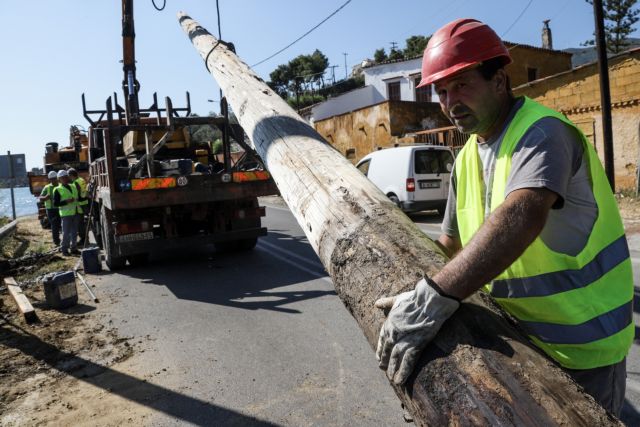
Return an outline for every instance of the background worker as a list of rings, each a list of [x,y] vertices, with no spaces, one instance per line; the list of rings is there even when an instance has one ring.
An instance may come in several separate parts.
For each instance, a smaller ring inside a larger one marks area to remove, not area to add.
[[[67,171],[61,169],[57,175],[59,183],[54,192],[54,207],[58,207],[62,225],[62,236],[61,251],[63,255],[67,256],[71,254],[79,254],[77,247],[77,209],[78,191],[76,185],[71,184]]]
[[[61,222],[58,208],[53,206],[53,191],[58,184],[57,179],[57,173],[51,170],[48,174],[48,184],[43,188],[39,197],[39,200],[43,202],[45,207],[48,220],[51,227],[52,239],[55,246],[60,246],[60,232]]]
[[[377,308],[392,308],[380,332],[377,355],[389,378],[402,384],[411,373],[422,349],[436,334],[441,326],[457,309],[461,300],[484,287],[506,311],[514,317],[533,343],[559,364],[601,404],[614,415],[619,415],[624,401],[627,354],[634,336],[632,317],[633,281],[629,252],[618,207],[595,150],[584,136],[566,117],[527,98],[514,98],[504,66],[511,62],[509,52],[492,29],[477,20],[461,19],[444,26],[432,36],[424,52],[421,86],[434,84],[442,110],[460,131],[471,135],[455,162],[440,243],[451,259],[439,273],[418,283],[414,291],[376,301]]]
[[[79,241],[78,242],[79,245],[84,245],[85,235],[86,230],[85,227],[85,216],[88,212],[87,206],[89,202],[87,198],[87,183],[77,172],[74,168],[69,168],[67,172],[69,176],[71,183],[76,186],[79,195],[77,203],[77,221]]]

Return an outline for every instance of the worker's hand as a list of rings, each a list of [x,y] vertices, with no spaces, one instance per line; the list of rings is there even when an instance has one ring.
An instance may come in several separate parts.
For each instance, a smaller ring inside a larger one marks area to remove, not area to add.
[[[382,309],[391,309],[380,331],[376,355],[381,369],[386,369],[387,377],[397,384],[403,384],[412,372],[422,350],[435,336],[444,322],[459,308],[458,300],[441,295],[428,283],[429,279],[422,279],[417,284],[415,290],[403,293],[393,297],[381,298],[375,302],[375,307]]]

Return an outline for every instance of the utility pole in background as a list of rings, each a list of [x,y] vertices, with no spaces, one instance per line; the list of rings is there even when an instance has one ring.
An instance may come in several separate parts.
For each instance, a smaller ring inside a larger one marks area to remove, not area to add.
[[[344,57],[345,76],[345,81],[348,77],[347,72],[347,57],[348,53],[343,53]]]
[[[396,50],[398,44],[396,43],[398,42],[393,41],[389,43],[391,44],[391,50]]]
[[[604,155],[605,171],[612,189],[615,193],[615,182],[614,159],[612,129],[611,108],[611,103],[608,68],[607,49],[605,39],[604,22],[603,13],[602,0],[594,0],[593,2],[595,25],[595,39],[597,48],[600,85],[600,91],[602,118]]]
[[[340,67],[336,65],[332,65],[328,67],[331,68],[331,73],[332,85],[335,85],[335,68]]]
[[[10,151],[7,151],[8,160],[9,168],[9,181],[11,198],[12,212],[12,219],[15,220],[16,218],[15,197],[14,196],[14,171],[12,158],[11,153]]]

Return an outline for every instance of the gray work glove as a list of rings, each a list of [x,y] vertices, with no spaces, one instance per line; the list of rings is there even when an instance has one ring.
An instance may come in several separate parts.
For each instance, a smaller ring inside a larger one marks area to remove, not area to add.
[[[422,350],[435,336],[443,324],[458,308],[460,304],[457,300],[442,295],[431,286],[428,279],[422,279],[417,284],[415,290],[402,293],[394,297],[381,298],[375,302],[375,307],[382,309],[392,308],[380,331],[376,354],[381,369],[386,369],[387,377],[397,384],[403,384],[412,372]]]

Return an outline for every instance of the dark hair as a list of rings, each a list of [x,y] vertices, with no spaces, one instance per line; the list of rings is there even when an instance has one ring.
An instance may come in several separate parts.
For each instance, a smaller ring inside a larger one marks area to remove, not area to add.
[[[498,71],[499,70],[504,68],[506,64],[504,58],[500,57],[496,57],[483,62],[481,64],[478,68],[478,70],[484,79],[488,81],[493,78]],[[507,73],[506,78],[506,88],[509,95],[513,96],[510,80],[510,78]]]
[[[496,57],[483,62],[481,64],[478,68],[478,70],[481,74],[485,80],[489,80],[496,74],[498,70],[504,68],[504,60],[500,57]]]

